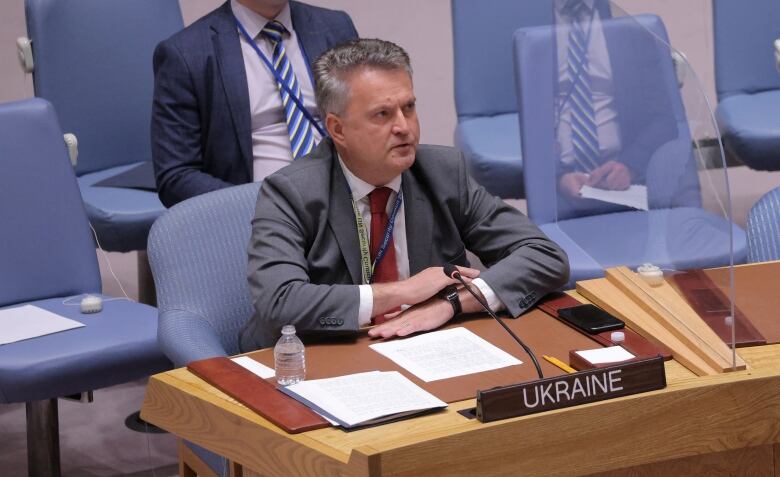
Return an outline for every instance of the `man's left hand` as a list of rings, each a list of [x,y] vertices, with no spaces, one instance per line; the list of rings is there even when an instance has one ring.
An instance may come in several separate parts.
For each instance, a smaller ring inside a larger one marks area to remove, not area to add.
[[[372,337],[376,337],[389,338],[395,336],[403,337],[417,332],[431,330],[440,327],[451,319],[454,313],[452,306],[446,301],[434,296],[423,302],[411,307],[400,313],[397,317],[386,322],[369,330],[368,334]]]

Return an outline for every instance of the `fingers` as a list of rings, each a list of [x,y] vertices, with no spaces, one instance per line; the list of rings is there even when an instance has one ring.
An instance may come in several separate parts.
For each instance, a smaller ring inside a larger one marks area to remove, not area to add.
[[[628,188],[630,184],[627,172],[621,168],[614,168],[607,176],[605,179],[605,182],[608,189],[613,190],[624,190]]]
[[[461,266],[455,266],[460,273],[463,278],[467,278],[472,279],[477,278],[480,274],[480,270],[472,268]]]
[[[611,166],[610,162],[606,162],[608,163],[603,164],[590,172],[590,174],[586,182],[587,185],[594,187],[598,185],[609,172],[611,170]]]
[[[407,319],[395,319],[373,328],[368,331],[369,336],[374,337],[389,338],[395,336],[404,336],[416,332],[416,327],[413,320]]]

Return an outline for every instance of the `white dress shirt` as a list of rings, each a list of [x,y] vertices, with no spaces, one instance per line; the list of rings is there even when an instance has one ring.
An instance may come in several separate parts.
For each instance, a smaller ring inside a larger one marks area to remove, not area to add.
[[[582,27],[589,40],[587,52],[592,94],[600,151],[603,157],[615,156],[621,149],[617,112],[614,103],[614,84],[610,61],[599,11],[595,9],[591,19],[584,19]],[[568,99],[572,86],[568,64],[568,49],[570,17],[556,8],[557,43],[559,86],[559,94],[557,102],[559,110],[557,136],[561,161],[570,166],[575,160],[572,142],[571,109]],[[582,0],[588,3],[593,9],[593,2]],[[563,6],[567,3],[559,2]]]
[[[247,78],[251,119],[253,162],[253,181],[259,181],[290,163],[293,159],[284,108],[274,75],[269,69],[243,35],[239,33],[242,52]],[[275,19],[284,25],[290,34],[282,40],[286,53],[301,88],[304,106],[317,118],[319,117],[314,97],[314,92],[308,67],[291,20],[289,2]],[[235,0],[231,0],[231,7],[235,15],[266,57],[272,62],[273,51],[272,42],[259,34],[263,27],[270,21]],[[315,141],[320,142],[321,136],[314,128]]]
[[[368,196],[376,187],[364,181],[353,174],[339,157],[339,162],[353,197],[362,218],[370,241],[371,223],[370,205]],[[406,205],[402,202],[395,219],[393,231],[393,241],[399,280],[404,280],[410,277],[410,273],[404,211]],[[361,284],[359,288],[360,298],[359,302],[358,319],[360,326],[368,325],[371,320],[373,308],[373,293],[370,284]],[[472,282],[480,291],[493,311],[502,311],[505,307],[492,289],[482,279],[478,278]],[[397,195],[401,188],[402,176],[399,175],[383,186],[393,190],[389,197],[386,212],[389,216],[392,211]]]

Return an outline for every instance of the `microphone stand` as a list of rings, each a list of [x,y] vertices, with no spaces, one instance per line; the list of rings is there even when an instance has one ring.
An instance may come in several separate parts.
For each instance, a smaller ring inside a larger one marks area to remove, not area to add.
[[[459,271],[451,264],[444,265],[444,271],[446,275],[459,281],[464,287],[488,313],[493,319],[497,321],[512,338],[521,346],[531,359],[536,369],[539,378],[543,380],[543,374],[538,361],[534,354],[526,344],[493,312],[485,301],[473,291],[463,279]]]

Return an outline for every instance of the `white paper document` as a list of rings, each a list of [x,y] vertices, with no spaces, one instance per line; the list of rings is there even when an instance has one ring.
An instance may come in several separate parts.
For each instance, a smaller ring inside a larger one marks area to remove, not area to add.
[[[19,307],[0,310],[0,345],[7,344],[85,326],[83,324],[48,311],[33,305],[24,305]]]
[[[446,407],[444,402],[420,388],[397,371],[385,372],[374,371],[332,378],[298,382],[281,390],[304,402],[325,417],[333,420],[346,427],[353,426],[382,417],[414,411]]]
[[[427,333],[411,338],[401,339],[370,345],[371,348],[395,362],[424,381],[429,382],[444,379],[522,364],[520,360],[498,348],[465,328],[460,327],[451,329]]]
[[[640,210],[648,210],[647,186],[641,185],[631,185],[627,190],[608,190],[596,188],[585,185],[580,189],[580,193],[583,198],[588,198],[630,207]]]
[[[612,346],[603,348],[588,350],[576,351],[577,354],[591,363],[596,364],[601,364],[625,361],[636,357],[621,346]]]
[[[242,356],[240,357],[232,358],[232,361],[253,373],[254,374],[264,379],[267,379],[275,376],[275,370],[247,356]]]

